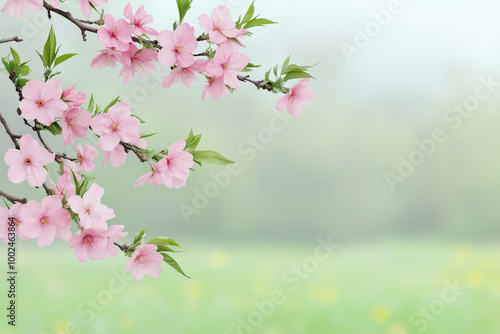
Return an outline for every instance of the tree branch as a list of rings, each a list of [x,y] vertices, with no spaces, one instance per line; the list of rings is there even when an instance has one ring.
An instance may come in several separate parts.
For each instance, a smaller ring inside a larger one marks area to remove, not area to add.
[[[27,199],[26,198],[22,198],[16,197],[7,193],[6,193],[0,189],[0,195],[4,197],[12,203],[15,204],[15,203],[19,203],[26,204],[27,203]]]
[[[136,154],[136,155],[139,159],[141,162],[145,162],[150,159],[149,158],[143,154],[141,150],[136,148],[136,147],[128,143],[126,143],[122,141],[120,141],[120,143],[124,148],[126,153],[129,153],[127,152],[131,151]]]
[[[0,39],[0,44],[10,42],[22,42],[23,40],[24,39],[17,37],[19,36],[13,36],[13,37],[2,39]]]
[[[237,76],[238,80],[239,80],[243,82],[248,82],[254,84],[258,89],[262,89],[266,90],[270,92],[272,91],[272,87],[269,83],[265,83],[264,85],[264,80],[255,81],[250,79],[248,75],[242,76],[244,75],[239,75]]]
[[[22,136],[13,134],[10,128],[2,114],[0,112],[0,121],[3,125],[7,133],[11,139],[14,144],[16,149],[20,149],[20,147],[18,141],[21,137]]]
[[[53,12],[65,18],[74,24],[80,29],[83,40],[83,41],[87,41],[86,32],[98,33],[97,32],[98,29],[93,27],[89,25],[90,21],[85,21],[74,18],[70,12],[61,10],[53,7],[51,5],[44,1],[44,6],[47,11],[47,13],[50,20],[51,18],[51,12]]]

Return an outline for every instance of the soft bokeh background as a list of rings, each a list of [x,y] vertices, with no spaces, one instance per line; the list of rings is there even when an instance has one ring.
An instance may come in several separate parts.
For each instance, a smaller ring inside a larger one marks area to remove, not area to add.
[[[200,148],[216,150],[239,163],[239,172],[187,220],[179,208],[194,205],[198,193],[204,194],[224,167],[206,166],[191,175],[185,188],[178,190],[145,186],[134,189],[133,181],[148,170],[131,155],[122,168],[101,167],[94,174],[106,191],[103,201],[118,213],[113,223],[124,223],[131,235],[146,227],[148,236],[167,235],[178,241],[188,252],[174,256],[193,279],[186,279],[164,265],[160,278],[145,277],[139,284],[122,278],[126,259],[122,257],[80,264],[64,242],[40,250],[32,243],[18,243],[18,328],[8,328],[2,315],[1,333],[68,333],[68,325],[78,328],[74,333],[208,333],[213,334],[386,333],[500,333],[498,317],[500,301],[499,214],[500,176],[499,88],[455,128],[443,118],[449,109],[473,95],[482,77],[500,81],[499,3],[485,0],[400,1],[402,12],[391,17],[391,22],[348,62],[341,50],[342,43],[354,44],[356,30],[373,21],[372,12],[387,9],[389,1],[256,1],[256,12],[281,24],[255,30],[243,52],[263,68],[251,74],[257,80],[269,68],[292,53],[292,61],[302,65],[320,62],[313,70],[316,99],[296,121],[285,117],[287,125],[268,140],[270,123],[277,118],[274,106],[278,96],[255,90],[252,85],[243,85],[237,93],[214,102],[200,100],[202,81],[189,90],[179,84],[165,91],[154,78],[137,77],[130,85],[122,85],[117,70],[92,71],[88,65],[100,46],[92,33],[84,44],[77,28],[58,16],[49,22],[43,13],[30,13],[18,21],[1,13],[1,38],[19,34],[26,43],[0,45],[1,55],[7,55],[9,46],[15,47],[24,59],[32,59],[32,79],[41,79],[41,67],[33,49],[41,50],[52,22],[63,52],[79,52],[79,56],[61,66],[63,86],[76,84],[79,91],[92,92],[101,106],[120,94],[147,123],[141,129],[161,134],[149,139],[149,147],[162,148],[187,135],[191,127],[203,136]],[[407,159],[417,148],[414,140],[426,140],[440,127],[448,138],[392,192],[386,181],[386,172],[397,173],[401,157]],[[134,9],[143,3],[154,16],[156,29],[168,29],[177,17],[175,1],[131,1]],[[236,17],[247,10],[250,0],[196,1],[185,20],[196,25],[198,15],[225,3]],[[1,76],[2,109],[17,133],[27,133],[15,112],[17,100],[7,76]],[[1,189],[41,200],[42,192],[8,183],[5,164],[0,165]],[[339,244],[323,261],[312,260],[320,238]],[[254,156],[247,152],[250,137],[264,136],[266,142]],[[104,5],[107,12],[120,16],[125,1]],[[3,152],[11,144],[5,134],[0,134]],[[75,2],[63,5],[82,17]],[[281,292],[280,303],[269,305],[272,295]]]

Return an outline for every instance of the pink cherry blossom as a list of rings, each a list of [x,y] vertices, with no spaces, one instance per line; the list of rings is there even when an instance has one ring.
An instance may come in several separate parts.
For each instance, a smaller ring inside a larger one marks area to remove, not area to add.
[[[112,151],[105,151],[105,153],[103,161],[103,165],[106,165],[109,160],[113,168],[115,168],[120,166],[125,163],[127,155],[123,146],[118,144]],[[136,140],[129,143],[140,148],[146,148],[147,143],[145,139],[139,138]]]
[[[288,113],[292,116],[296,118],[301,115],[303,106],[310,103],[314,99],[315,93],[312,87],[308,86],[307,84],[311,78],[306,78],[297,83],[292,86],[287,94],[279,99],[276,104],[276,108],[279,110],[283,110],[287,109]]]
[[[108,232],[106,228],[99,228],[85,228],[82,232],[81,230],[76,233],[72,235],[69,241],[70,245],[70,248],[75,248],[76,254],[77,259],[81,262],[87,262],[88,259],[93,260],[98,260],[103,258],[106,253],[106,249],[108,242],[107,236]]]
[[[224,78],[225,77],[222,76],[218,77],[207,77],[207,82],[203,89],[202,94],[202,100],[204,100],[207,93],[208,92],[210,97],[212,100],[216,100],[224,96],[230,92],[226,85],[224,83]]]
[[[121,141],[128,143],[135,141],[140,137],[138,129],[139,129],[140,121],[131,115],[130,106],[125,102],[118,102],[110,108],[107,113],[101,113],[95,116],[91,121],[92,130],[101,137],[98,142],[98,146],[105,151],[113,151],[120,142]]]
[[[198,18],[200,25],[203,29],[208,32],[210,41],[217,44],[220,44],[226,41],[228,37],[233,38],[237,37],[241,33],[237,28],[236,30],[235,24],[232,19],[229,8],[223,5],[215,8],[212,13],[210,18],[205,14],[200,15]]]
[[[134,184],[135,187],[142,185],[146,182],[155,186],[158,187],[163,183],[163,180],[162,171],[165,171],[166,169],[164,164],[159,165],[158,163],[155,163],[151,164],[151,171],[141,176]]]
[[[84,15],[88,18],[90,18],[92,11],[90,4],[92,4],[96,7],[97,7],[103,4],[107,3],[107,0],[77,0],[77,1],[79,4]]]
[[[94,182],[82,197],[76,195],[69,198],[68,203],[73,212],[79,215],[80,221],[80,225],[86,228],[90,228],[94,227],[105,228],[107,227],[107,221],[115,217],[114,211],[101,203],[101,198],[105,191]]]
[[[122,52],[126,52],[129,48],[129,43],[132,42],[131,35],[133,34],[134,28],[127,23],[124,19],[120,19],[116,21],[113,16],[109,14],[105,14],[103,18],[106,26],[101,26],[98,30],[97,34],[99,42],[105,47],[110,48],[116,48],[116,50]]]
[[[19,232],[31,239],[37,238],[37,243],[39,247],[44,247],[50,245],[56,237],[64,241],[68,241],[71,237],[71,217],[69,212],[63,208],[60,199],[56,196],[48,196],[40,203],[34,200],[30,201],[24,205],[21,211],[21,215],[23,223],[19,225]]]
[[[158,162],[158,169],[161,170],[161,174],[164,184],[169,188],[179,188],[184,186],[189,175],[190,169],[194,163],[192,154],[187,152],[183,151],[186,144],[184,140],[180,140],[175,142],[169,147],[167,156]]]
[[[72,107],[63,113],[61,122],[62,128],[62,135],[64,140],[64,144],[67,144],[68,142],[73,143],[76,137],[85,137],[86,133],[89,128],[90,121],[92,117],[90,113],[86,110],[81,109],[78,107]]]
[[[113,225],[108,227],[107,232],[107,244],[103,253],[103,254],[102,258],[115,257],[118,253],[118,251],[114,243],[118,240],[124,237],[129,234],[126,232],[122,232],[123,228],[124,230],[124,225]]]
[[[243,55],[233,51],[232,45],[225,44],[216,49],[215,57],[207,64],[206,70],[208,75],[215,77],[223,76],[225,84],[235,89],[240,87],[240,82],[237,77],[236,73],[244,69],[250,61],[250,59]]]
[[[140,50],[136,47],[134,43],[130,43],[129,48],[127,52],[122,53],[120,60],[123,66],[120,72],[120,76],[122,77],[122,82],[125,84],[129,83],[133,78],[136,72],[141,75],[146,76],[155,72],[157,67],[153,64],[157,59],[157,53],[154,49],[143,48]]]
[[[141,6],[134,15],[133,12],[132,7],[129,2],[124,9],[124,16],[129,20],[131,24],[134,28],[134,34],[138,36],[145,34],[151,36],[158,36],[159,32],[152,28],[145,26],[148,24],[153,22],[153,17],[147,13],[144,9],[144,5]]]
[[[24,240],[28,240],[30,239],[19,232],[19,225],[22,224],[21,212],[23,205],[20,203],[16,203],[9,208],[11,209],[0,207],[0,238],[5,242],[9,242],[9,234],[9,230],[11,219],[14,223],[14,229],[15,229],[14,233],[19,237]]]
[[[109,67],[114,68],[116,67],[116,63],[121,55],[121,53],[113,49],[106,48],[102,50],[100,50],[100,54],[95,57],[92,61],[91,66],[92,69],[99,69]]]
[[[9,182],[18,183],[27,180],[30,185],[34,187],[39,187],[44,183],[48,174],[44,167],[46,165],[54,160],[55,156],[42,147],[29,135],[23,135],[19,141],[20,149],[14,149],[10,148],[5,154],[4,159],[5,163],[9,166],[8,174]]]
[[[72,181],[73,179],[73,175],[75,176],[78,181],[80,181],[82,179],[79,166],[74,162],[69,160],[65,160],[63,170],[63,174],[68,176]]]
[[[32,120],[36,119],[41,123],[49,127],[54,122],[55,118],[62,117],[62,113],[67,109],[67,104],[61,99],[62,93],[62,87],[60,82],[55,79],[50,79],[44,83],[36,80],[30,80],[24,87],[22,91],[23,99],[18,106],[22,112],[22,116],[27,120]]]
[[[75,146],[75,150],[79,167],[79,171],[91,172],[95,169],[95,165],[93,161],[98,155],[98,151],[95,147],[91,145],[87,145],[83,147],[79,144]]]
[[[161,264],[163,261],[163,256],[157,250],[157,245],[153,244],[142,244],[136,248],[130,259],[127,261],[126,270],[128,274],[132,268],[132,275],[135,281],[138,281],[142,279],[144,275],[148,275],[154,277],[158,277],[161,271]]]
[[[205,72],[208,60],[204,59],[197,59],[193,64],[188,67],[184,68],[179,66],[172,70],[166,78],[162,82],[163,88],[170,88],[172,84],[179,81],[186,86],[189,87],[197,80],[194,72]]]
[[[75,195],[75,190],[76,190],[75,186],[72,182],[73,179],[71,174],[66,173],[62,173],[64,174],[59,177],[57,184],[54,184],[51,180],[50,182],[52,190],[55,192],[55,196],[56,196],[62,201],[63,198],[67,199],[66,200],[70,197]]]
[[[85,102],[86,98],[86,93],[84,92],[77,92],[73,90],[75,90],[75,86],[73,85],[68,88],[64,90],[63,90],[61,99],[67,104],[68,108],[77,107],[79,107]]]
[[[183,67],[188,67],[195,62],[195,58],[192,54],[196,49],[198,45],[194,32],[194,28],[186,23],[182,23],[174,32],[166,30],[160,32],[158,39],[162,47],[158,54],[158,61],[161,65],[169,67],[176,65]]]
[[[39,11],[43,9],[43,0],[8,0],[0,12],[5,12],[9,9],[9,14],[14,18],[19,18],[23,16],[26,9],[29,9],[35,11]],[[55,0],[51,0],[51,2],[53,1]]]

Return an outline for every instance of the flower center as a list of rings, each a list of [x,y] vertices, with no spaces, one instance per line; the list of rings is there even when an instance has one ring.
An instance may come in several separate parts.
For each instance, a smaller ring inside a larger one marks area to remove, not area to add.
[[[88,235],[84,237],[83,242],[87,244],[89,244],[93,242],[93,240],[92,236]]]
[[[39,107],[43,107],[44,105],[44,101],[40,99],[41,100],[37,101],[37,103]]]
[[[114,123],[112,127],[112,130],[115,131],[117,130],[120,124],[121,123]]]
[[[183,47],[181,46],[177,46],[175,49],[176,52],[182,52],[183,51]]]
[[[30,158],[27,158],[25,161],[25,162],[27,165],[31,165],[31,161]]]
[[[48,221],[48,218],[47,217],[43,217],[41,221],[42,225],[46,225]]]
[[[93,205],[91,204],[90,204],[85,207],[85,211],[89,216],[93,208]]]

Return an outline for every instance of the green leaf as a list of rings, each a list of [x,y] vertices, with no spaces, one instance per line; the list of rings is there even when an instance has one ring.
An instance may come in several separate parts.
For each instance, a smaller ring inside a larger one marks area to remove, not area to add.
[[[119,101],[120,96],[118,96],[118,97],[114,99],[114,100],[109,103],[103,111],[103,113],[107,113],[108,110]]]
[[[179,13],[179,24],[181,24],[187,12],[191,7],[192,1],[194,0],[176,0]]]
[[[51,134],[56,135],[60,135],[62,131],[62,129],[60,125],[56,122],[53,122],[50,126],[46,126],[42,129],[49,131]]]
[[[150,134],[146,134],[141,136],[140,138],[147,138],[155,135],[159,133],[152,133]]]
[[[145,121],[138,116],[133,114],[131,114],[131,116],[137,118],[140,122],[142,124],[147,123]]]
[[[291,55],[289,55],[284,62],[282,66],[282,75],[283,73],[283,69],[287,68],[288,65],[291,57]]]
[[[78,55],[75,53],[71,53],[69,54],[65,54],[60,56],[55,59],[54,67],[67,60],[71,58],[76,55]]]
[[[151,239],[151,240],[146,243],[149,244],[154,244],[158,246],[162,245],[167,246],[173,246],[180,247],[173,239],[165,237],[156,237],[158,238]]]
[[[23,78],[22,80],[21,78],[16,80],[16,86],[17,86],[22,89],[29,80],[30,79]]]
[[[134,244],[140,241],[142,241],[142,240],[144,236],[146,231],[144,230],[143,230],[138,234],[136,234],[134,238],[133,243]]]
[[[160,253],[162,254],[164,258],[164,262],[165,262],[178,272],[188,278],[192,278],[185,274],[177,262],[169,255],[165,253]]]
[[[19,66],[16,71],[16,75],[23,76],[27,76],[31,71],[30,67],[26,65],[21,65],[23,66]]]
[[[10,47],[12,57],[16,65],[20,65],[21,62],[19,54],[11,47],[11,49]]]
[[[89,112],[93,112],[94,107],[95,103],[95,101],[92,93],[91,96],[87,109]]]
[[[55,59],[56,51],[56,45],[57,43],[55,33],[53,27],[54,26],[51,26],[47,40],[44,46],[43,56],[46,61],[46,67],[51,67]]]
[[[256,17],[244,25],[243,29],[248,29],[254,27],[267,25],[271,24],[275,24],[278,23],[264,18],[258,18]]]
[[[157,251],[160,252],[173,252],[175,253],[176,251],[169,247],[164,245],[160,245],[158,246],[157,247]]]
[[[290,71],[292,72],[288,72],[284,78],[284,81],[303,78],[313,78],[312,75],[302,71]]]
[[[226,165],[234,163],[234,161],[228,159],[222,155],[214,151],[196,151],[192,153],[193,155],[193,160],[201,165],[203,163],[218,165]]]
[[[255,9],[254,4],[254,0],[249,7],[245,15],[237,28],[240,29],[242,25],[243,25],[249,22],[252,18],[254,14]]]
[[[3,202],[4,200],[5,206],[8,208],[6,209],[10,209],[10,207],[6,200],[4,196],[2,196]]]
[[[42,62],[44,67],[48,67],[47,61],[45,60],[44,56],[42,56],[39,52],[35,50],[36,52],[39,56]]]
[[[257,65],[250,63],[246,64],[248,65],[240,72],[249,72],[256,68],[262,67],[260,66],[262,65]]]
[[[277,65],[273,68],[273,72],[276,77],[277,77],[278,69],[278,65]]]
[[[184,151],[191,153],[196,149],[201,139],[202,134],[199,134],[195,136],[192,129],[191,129],[187,139],[185,140],[186,144]]]

